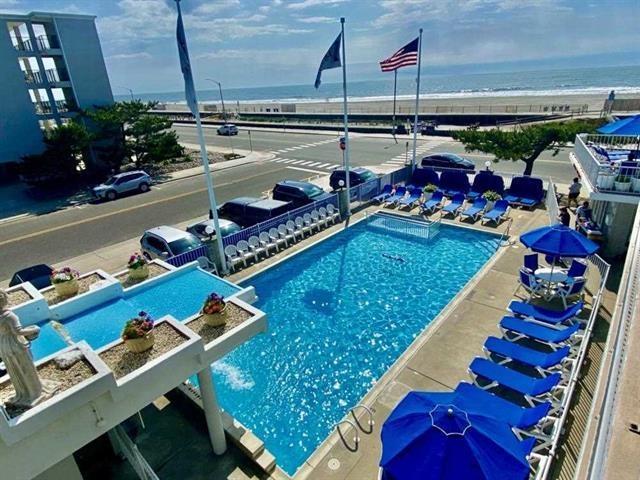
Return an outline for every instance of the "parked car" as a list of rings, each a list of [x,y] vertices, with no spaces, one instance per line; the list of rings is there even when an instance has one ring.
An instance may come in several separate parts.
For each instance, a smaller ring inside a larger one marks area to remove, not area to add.
[[[262,199],[251,197],[240,197],[226,202],[218,208],[218,212],[220,217],[230,220],[245,228],[280,215],[294,208],[294,203],[276,200]]]
[[[145,256],[150,259],[156,258],[165,259],[190,251],[203,246],[202,241],[191,233],[169,226],[161,226],[146,230],[140,240],[142,251]]]
[[[114,200],[121,194],[134,191],[145,192],[149,190],[151,183],[151,177],[145,172],[140,170],[117,174],[112,176],[104,182],[92,189],[94,196],[100,199]]]
[[[377,178],[377,175],[368,169],[360,167],[350,169],[350,187],[356,186],[366,182]],[[334,190],[341,188],[340,181],[346,181],[346,174],[344,168],[340,168],[332,171],[330,178],[330,187]]]
[[[272,191],[272,196],[274,200],[287,201],[292,202],[295,208],[301,207],[310,203],[328,198],[331,194],[327,193],[320,187],[312,183],[292,180],[284,180],[276,183]]]
[[[439,153],[426,156],[421,161],[421,166],[434,168],[436,170],[447,168],[456,169],[475,170],[475,164],[470,160],[455,154],[449,153]]]
[[[207,219],[187,226],[186,231],[196,236],[201,240],[205,240],[216,234],[213,219]],[[239,225],[229,220],[223,218],[219,218],[219,224],[222,238],[232,234],[243,229]],[[212,233],[211,235],[206,232],[207,227],[211,227]]]
[[[221,126],[217,129],[218,136],[219,135],[223,135],[227,136],[238,135],[239,132],[237,126],[233,124],[225,124]]]
[[[50,277],[53,270],[51,266],[44,264],[39,264],[21,270],[13,274],[13,275],[8,286],[14,286],[25,282],[29,282],[38,290],[51,285]]]
[[[391,127],[392,136],[393,135],[403,135],[408,133],[407,130],[406,126],[402,124],[398,124],[396,125]]]

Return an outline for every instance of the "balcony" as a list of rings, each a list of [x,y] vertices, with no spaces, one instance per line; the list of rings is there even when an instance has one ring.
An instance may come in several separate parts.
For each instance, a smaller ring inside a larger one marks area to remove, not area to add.
[[[44,76],[48,83],[57,83],[69,81],[69,77],[65,68],[61,68],[57,69],[48,69],[44,71],[45,75]],[[26,82],[32,84],[44,84],[43,74],[39,71],[24,71],[23,73]]]
[[[41,74],[40,71],[23,71],[24,77],[26,82],[30,84],[41,84],[43,83],[43,79]]]
[[[584,183],[591,193],[591,198],[598,200],[617,201],[623,203],[638,203],[640,199],[640,158],[629,159],[629,153],[638,151],[638,143],[640,139],[632,136],[600,135],[593,135],[581,134],[576,136],[573,153],[571,158]]]
[[[77,109],[75,103],[69,100],[56,100],[55,103],[58,113],[65,113],[74,111]],[[42,101],[40,102],[34,102],[34,107],[37,114],[42,115],[49,115],[53,113],[51,102],[47,101]]]
[[[37,50],[42,52],[55,49],[59,49],[60,45],[56,35],[40,35],[35,38],[35,42],[28,38],[17,37],[12,34],[12,39],[15,49],[22,52],[32,52]]]
[[[14,48],[19,51],[24,52],[33,52],[34,50],[33,45],[30,39],[16,38],[18,37],[12,36],[12,39],[14,43]]]
[[[37,114],[42,115],[52,114],[52,107],[50,102],[48,101],[41,101],[39,102],[34,102],[34,107]]]

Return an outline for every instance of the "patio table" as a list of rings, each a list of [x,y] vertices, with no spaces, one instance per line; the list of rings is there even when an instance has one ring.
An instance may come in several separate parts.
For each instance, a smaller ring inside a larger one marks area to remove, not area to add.
[[[566,281],[568,277],[566,270],[559,268],[554,268],[546,267],[537,269],[534,273],[535,277],[545,283],[551,284],[560,283]]]

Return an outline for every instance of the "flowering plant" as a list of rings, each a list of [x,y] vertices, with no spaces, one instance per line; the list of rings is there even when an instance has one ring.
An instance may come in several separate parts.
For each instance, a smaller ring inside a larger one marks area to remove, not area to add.
[[[141,254],[137,252],[134,252],[130,257],[128,261],[127,266],[129,269],[136,269],[141,268],[148,264],[148,262],[146,258]]]
[[[148,333],[152,331],[154,327],[154,323],[152,318],[148,313],[141,311],[138,316],[126,322],[125,326],[120,337],[124,340],[131,340],[145,337]]]
[[[423,193],[433,193],[437,191],[438,189],[438,187],[434,184],[430,184],[432,183],[428,184],[423,188]]]
[[[499,200],[502,198],[500,194],[495,191],[489,190],[488,190],[484,192],[482,196],[485,200],[490,201],[494,201],[494,202]]]
[[[207,296],[205,300],[201,311],[205,314],[210,315],[221,312],[225,308],[226,304],[223,297],[214,292]]]
[[[72,281],[73,280],[77,280],[79,277],[79,272],[76,270],[69,267],[64,267],[60,269],[53,270],[50,277],[53,284],[58,284]]]

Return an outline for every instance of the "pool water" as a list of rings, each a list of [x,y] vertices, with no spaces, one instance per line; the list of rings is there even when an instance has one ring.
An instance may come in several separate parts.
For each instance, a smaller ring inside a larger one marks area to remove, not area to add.
[[[125,322],[142,310],[148,312],[156,320],[168,314],[179,320],[184,320],[199,311],[206,296],[214,291],[226,297],[238,292],[237,288],[199,269],[194,269],[169,276],[164,280],[145,288],[137,289],[121,298],[102,304],[61,321],[65,329],[74,341],[86,340],[92,348],[97,349],[119,338]],[[67,346],[49,322],[40,324],[41,331],[37,340],[32,343],[32,352],[36,360],[51,354]]]
[[[499,242],[497,236],[463,228],[442,226],[439,234],[430,239],[421,238],[405,228],[406,234],[374,227],[378,219],[374,217],[359,223],[247,281],[247,285],[254,285],[259,299],[256,306],[268,314],[269,329],[214,364],[214,377],[223,407],[260,437],[285,471],[292,475],[327,436],[334,426],[367,392],[394,362],[495,252]],[[411,225],[401,220],[397,224]]]

